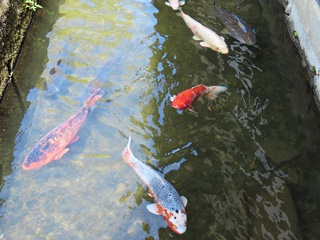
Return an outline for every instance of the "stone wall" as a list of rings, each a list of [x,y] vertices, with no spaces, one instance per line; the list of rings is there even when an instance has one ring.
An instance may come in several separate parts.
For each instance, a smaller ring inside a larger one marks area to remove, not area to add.
[[[0,98],[1,100],[9,77],[10,72],[14,67],[25,35],[32,18],[33,11],[25,6],[23,0],[0,0]]]
[[[305,64],[309,73],[311,77],[311,84],[313,88],[314,92],[314,97],[320,110],[320,43],[319,45],[320,39],[319,29],[320,23],[320,0],[290,0],[286,1],[281,1],[286,7],[285,11],[287,15],[286,21],[293,40],[299,49]]]

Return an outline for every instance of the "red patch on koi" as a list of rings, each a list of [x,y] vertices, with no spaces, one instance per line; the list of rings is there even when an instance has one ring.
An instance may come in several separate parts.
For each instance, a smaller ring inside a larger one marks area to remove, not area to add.
[[[194,106],[192,106],[193,102],[197,100],[199,97],[204,95],[211,100],[216,98],[217,95],[221,92],[227,91],[227,87],[221,86],[213,86],[197,85],[178,94],[177,96],[171,97],[172,105],[174,108],[182,110],[183,109],[190,109]]]
[[[177,109],[184,109],[191,108],[194,101],[196,101],[202,94],[207,88],[205,85],[199,85],[189,89],[188,89],[180,93],[175,97],[172,100],[172,107],[176,108]]]

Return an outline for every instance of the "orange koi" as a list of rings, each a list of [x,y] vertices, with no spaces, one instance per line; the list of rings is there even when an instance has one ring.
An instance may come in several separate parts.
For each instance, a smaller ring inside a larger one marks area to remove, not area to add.
[[[68,152],[69,148],[65,148],[71,143],[76,142],[79,138],[77,134],[80,128],[84,122],[88,114],[89,108],[93,106],[97,100],[98,100],[103,96],[98,88],[88,99],[83,106],[78,112],[63,123],[56,127],[48,133],[33,147],[23,162],[22,167],[25,170],[29,170],[36,169],[51,162],[51,161],[58,160],[66,153]]]
[[[196,101],[199,97],[204,95],[205,96],[212,100],[216,98],[218,94],[227,90],[227,87],[221,86],[212,86],[198,85],[186,90],[185,90],[177,95],[170,98],[172,102],[172,107],[173,107],[180,110],[185,109],[192,109],[193,107],[192,105],[194,101]]]

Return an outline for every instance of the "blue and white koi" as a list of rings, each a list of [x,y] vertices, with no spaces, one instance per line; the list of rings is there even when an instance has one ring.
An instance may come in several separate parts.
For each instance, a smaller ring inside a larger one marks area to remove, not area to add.
[[[135,157],[132,153],[130,149],[131,137],[129,137],[128,143],[126,147],[122,153],[122,157],[126,164],[132,167],[132,168],[138,175],[145,184],[149,190],[149,195],[155,199],[156,203],[151,204],[147,205],[147,209],[152,213],[162,216],[169,226],[174,232],[178,234],[182,234],[186,231],[187,227],[187,216],[185,208],[187,200],[184,196],[180,196],[173,186],[153,169],[142,162]]]

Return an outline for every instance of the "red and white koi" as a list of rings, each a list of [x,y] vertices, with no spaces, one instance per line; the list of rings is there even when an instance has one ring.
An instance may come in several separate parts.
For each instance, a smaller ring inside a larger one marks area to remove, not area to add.
[[[172,107],[173,107],[180,110],[185,109],[191,109],[193,108],[192,104],[201,96],[205,96],[210,99],[212,100],[216,98],[218,94],[227,90],[227,87],[221,86],[212,86],[198,85],[183,91],[176,96],[175,95],[170,98],[172,102]]]
[[[187,228],[187,215],[185,209],[186,203],[187,205],[187,200],[184,196],[180,196],[173,186],[169,182],[159,175],[156,171],[139,160],[133,155],[130,149],[131,137],[129,137],[128,143],[126,147],[122,153],[122,158],[138,175],[145,184],[149,190],[149,195],[155,199],[156,203],[147,205],[147,209],[152,213],[162,216],[167,223],[170,228],[177,234],[181,234],[185,232]]]
[[[201,41],[200,44],[201,46],[210,48],[215,51],[219,52],[223,54],[227,54],[229,50],[224,40],[224,38],[218,35],[212,30],[206,27],[183,12],[180,7],[180,11],[181,12],[176,15],[181,16],[187,25],[195,35],[194,34],[193,39],[197,41]]]
[[[71,117],[65,122],[56,127],[44,136],[31,150],[23,162],[22,167],[25,170],[29,170],[36,169],[55,160],[60,159],[67,151],[68,153],[69,148],[65,148],[71,143],[76,142],[79,138],[77,134],[80,128],[84,122],[88,114],[89,108],[93,106],[97,100],[101,98],[100,89],[97,89],[88,99],[84,104],[82,108],[76,114]]]

